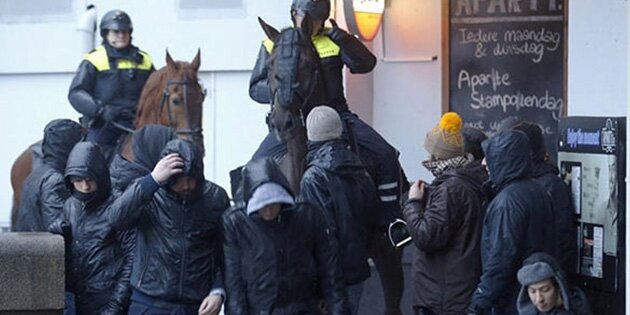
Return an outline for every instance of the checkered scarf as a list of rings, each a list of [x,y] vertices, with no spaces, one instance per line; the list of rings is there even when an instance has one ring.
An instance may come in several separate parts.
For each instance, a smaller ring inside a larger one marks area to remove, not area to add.
[[[470,154],[466,154],[462,156],[458,156],[445,160],[428,160],[422,161],[422,165],[436,177],[438,177],[443,174],[446,170],[459,168],[469,163],[475,159]]]

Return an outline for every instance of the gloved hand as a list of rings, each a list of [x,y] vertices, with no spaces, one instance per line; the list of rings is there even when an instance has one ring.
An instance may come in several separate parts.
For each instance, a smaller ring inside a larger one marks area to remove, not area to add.
[[[70,239],[72,236],[72,230],[70,225],[64,220],[59,219],[50,224],[51,225],[47,228],[50,233],[57,234],[62,236],[66,239]]]
[[[334,42],[339,45],[342,42],[347,38],[353,36],[344,30],[338,27],[338,25],[335,20],[331,18],[329,20],[332,25],[332,27],[331,31],[327,34],[331,39]]]
[[[120,111],[117,107],[110,105],[103,105],[99,110],[96,115],[102,119],[102,120],[106,122],[110,122],[116,120],[119,115],[120,115]]]
[[[120,111],[116,118],[119,120],[124,121],[133,121],[135,118],[135,113],[130,110],[126,109],[124,109]]]

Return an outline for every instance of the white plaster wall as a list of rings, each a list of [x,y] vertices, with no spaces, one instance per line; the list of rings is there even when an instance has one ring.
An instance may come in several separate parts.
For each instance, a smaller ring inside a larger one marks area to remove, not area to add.
[[[429,181],[433,178],[421,165],[420,161],[426,158],[427,154],[422,145],[427,131],[437,124],[441,115],[441,66],[442,60],[430,61],[431,56],[441,56],[441,1],[396,0],[387,2],[383,26],[375,40],[373,46],[379,61],[374,72],[374,95],[373,126],[395,147],[400,151],[400,160],[409,180],[423,179]]]
[[[569,2],[568,71],[568,114],[572,116],[627,116],[628,110],[628,2],[621,0],[600,1],[596,0],[582,0]]]

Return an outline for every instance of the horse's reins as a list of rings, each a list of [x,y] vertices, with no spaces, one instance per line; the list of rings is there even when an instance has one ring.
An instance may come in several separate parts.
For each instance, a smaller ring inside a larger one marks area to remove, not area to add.
[[[178,135],[188,135],[195,139],[200,139],[203,131],[202,127],[191,129],[190,126],[192,126],[191,118],[189,112],[187,89],[189,82],[186,79],[182,80],[169,80],[166,85],[163,91],[163,95],[159,110],[156,117],[160,117],[163,110],[166,107],[167,112],[169,120],[169,126],[175,129],[175,133]],[[167,88],[171,85],[182,85],[184,90],[184,109],[187,121],[189,128],[176,128],[173,118],[173,116],[169,100],[170,98],[170,94]]]

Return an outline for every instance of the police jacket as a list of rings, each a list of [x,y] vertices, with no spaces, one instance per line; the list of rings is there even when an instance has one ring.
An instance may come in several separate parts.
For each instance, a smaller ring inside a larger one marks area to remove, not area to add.
[[[496,314],[517,314],[515,307],[519,286],[516,277],[517,271],[522,261],[534,252],[545,252],[555,256],[556,250],[554,219],[550,200],[543,188],[530,178],[531,163],[529,143],[525,134],[515,131],[499,133],[499,134],[483,142],[482,146],[486,157],[491,182],[496,194],[487,207],[481,240],[482,274],[478,285],[472,297],[471,306],[485,310],[493,308]]]
[[[20,199],[14,231],[19,232],[46,232],[51,224],[62,216],[64,202],[71,195],[64,182],[63,174],[68,156],[74,145],[82,136],[83,132],[76,123],[64,119],[51,122],[47,126],[42,144],[42,151],[44,155],[43,164],[31,172],[22,185],[23,189]]]
[[[109,215],[110,220],[116,227],[135,227],[137,231],[137,249],[135,253],[131,281],[133,288],[150,297],[172,303],[197,305],[215,288],[222,288],[222,255],[220,217],[229,206],[229,200],[225,191],[216,184],[204,180],[202,161],[192,142],[184,140],[171,140],[162,151],[162,156],[177,152],[185,161],[183,175],[197,178],[197,190],[184,200],[166,187],[159,187],[149,174],[135,181],[128,186]]]
[[[109,44],[105,43],[86,55],[80,64],[71,84],[68,96],[69,101],[76,110],[83,115],[81,120],[84,126],[90,127],[94,126],[98,127],[104,122],[97,118],[100,109],[106,105],[113,106],[122,111],[126,111],[135,114],[136,109],[143,87],[149,76],[154,69],[151,57],[131,44],[127,49],[121,50],[114,49]],[[131,121],[123,121],[126,125],[131,126]]]
[[[69,157],[65,174],[65,183],[73,193],[64,206],[64,222],[51,226],[51,232],[63,234],[66,239],[68,258],[66,269],[67,288],[75,294],[77,314],[126,314],[131,290],[129,284],[135,240],[134,231],[115,229],[105,215],[117,197],[110,194],[110,180],[105,160],[96,144],[89,142],[82,142],[77,145]],[[87,200],[78,199],[70,180],[71,176],[96,179],[98,187],[96,194]]]
[[[540,161],[539,163],[534,164],[532,175],[535,181],[543,187],[551,199],[557,235],[558,249],[560,254],[559,258],[559,262],[567,274],[576,272],[577,264],[577,257],[576,226],[574,223],[574,207],[571,198],[571,193],[569,189],[562,179],[558,177],[559,171],[555,166],[547,162]]]
[[[412,282],[414,287],[413,300],[414,307],[423,307],[437,314],[464,314],[481,273],[480,243],[484,213],[484,195],[481,188],[488,176],[479,161],[473,161],[459,168],[447,170],[426,187],[426,201],[411,199],[406,202],[404,209],[404,216],[413,242],[418,250],[415,256],[412,267]]]
[[[338,264],[336,244],[325,220],[323,212],[307,203],[298,203],[293,206],[284,206],[276,220],[266,222],[256,213],[247,216],[246,205],[242,204],[233,207],[223,216],[225,267],[225,281],[227,296],[225,307],[226,314],[234,315],[319,314],[314,310],[315,300],[312,286],[318,279],[330,309],[330,314],[348,314],[340,267]],[[249,199],[255,189],[262,184],[268,182],[277,183],[288,189],[288,183],[281,173],[266,167],[272,160],[264,159],[248,163],[243,172],[243,184],[245,201]]]
[[[376,58],[357,38],[339,29],[334,30],[326,28],[323,32],[312,37],[312,42],[320,57],[320,74],[314,92],[307,105],[311,108],[320,105],[327,105],[340,110],[347,109],[346,100],[344,96],[343,77],[342,69],[345,64],[352,73],[368,73],[376,66]],[[268,76],[267,61],[273,48],[273,42],[269,39],[265,39],[261,47],[250,80],[249,94],[252,99],[259,103],[271,104],[271,93],[267,78]]]
[[[340,256],[345,283],[350,285],[358,283],[368,278],[370,274],[370,270],[367,260],[368,235],[373,235],[380,207],[380,203],[375,185],[362,164],[360,159],[340,140],[313,143],[309,146],[308,165],[301,182],[300,196],[303,200],[313,203],[327,212],[331,227],[338,239],[339,243]]]

